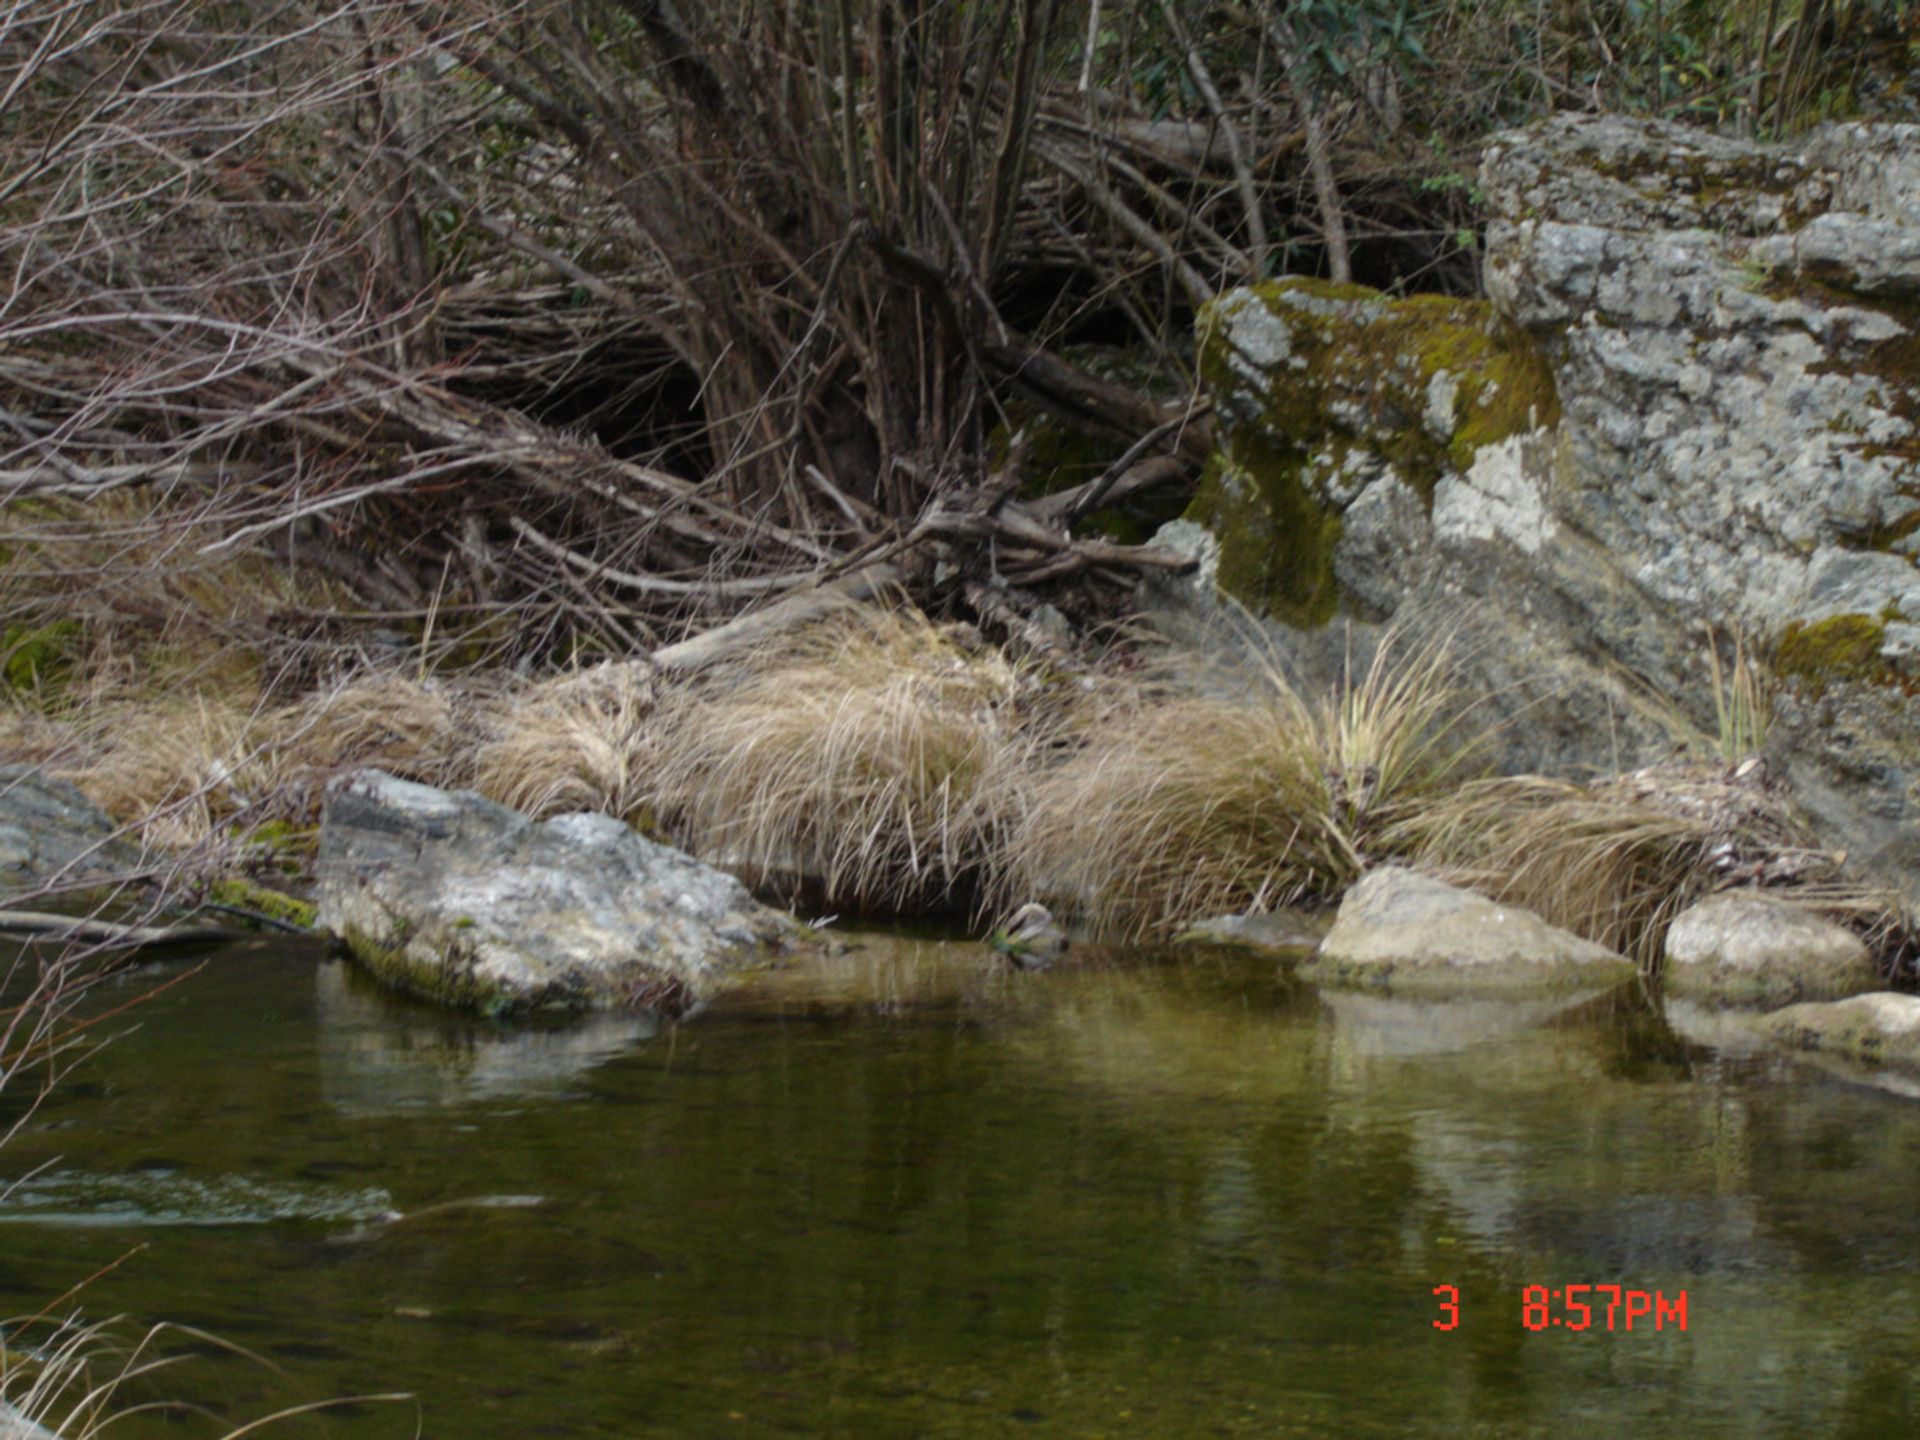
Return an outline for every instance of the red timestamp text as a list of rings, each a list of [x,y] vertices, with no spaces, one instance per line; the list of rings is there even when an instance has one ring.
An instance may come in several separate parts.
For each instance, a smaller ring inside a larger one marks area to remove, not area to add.
[[[1688,1295],[1684,1290],[1669,1298],[1663,1292],[1634,1289],[1614,1284],[1584,1284],[1562,1287],[1526,1286],[1521,1295],[1521,1318],[1524,1328],[1534,1331],[1552,1330],[1625,1332],[1676,1329],[1683,1332],[1689,1328]],[[1439,1284],[1432,1292],[1441,1314],[1431,1322],[1434,1329],[1449,1331],[1458,1328],[1462,1316],[1459,1287]]]

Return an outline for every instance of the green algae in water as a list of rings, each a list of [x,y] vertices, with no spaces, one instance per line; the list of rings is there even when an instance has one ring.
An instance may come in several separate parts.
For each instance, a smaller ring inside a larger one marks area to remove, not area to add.
[[[1201,947],[1169,957],[1085,954],[1083,968],[1016,976],[963,945],[855,949],[829,977],[796,976],[684,1025],[503,1026],[397,1002],[312,950],[260,942],[163,996],[52,1098],[4,1154],[9,1175],[59,1156],[67,1173],[170,1185],[172,1195],[297,1197],[290,1205],[232,1206],[213,1223],[19,1222],[0,1230],[0,1306],[26,1314],[141,1242],[151,1247],[88,1287],[90,1311],[193,1322],[279,1362],[287,1378],[219,1359],[165,1373],[170,1392],[241,1419],[290,1400],[405,1388],[422,1407],[349,1409],[300,1434],[426,1436],[1528,1436],[1560,1433],[1571,1416],[1601,1434],[1766,1436],[1911,1434],[1920,1386],[1907,1360],[1920,1336],[1913,1179],[1920,1106],[1775,1061],[1745,1061],[1685,1043],[1652,1014],[1589,1003],[1435,1005],[1296,987],[1269,963]],[[1583,1283],[1689,1293],[1686,1333],[1529,1333],[1519,1319],[1524,1287]],[[1435,1331],[1439,1284],[1460,1287],[1460,1328]],[[154,1415],[115,1428],[119,1435],[178,1435],[192,1426]]]

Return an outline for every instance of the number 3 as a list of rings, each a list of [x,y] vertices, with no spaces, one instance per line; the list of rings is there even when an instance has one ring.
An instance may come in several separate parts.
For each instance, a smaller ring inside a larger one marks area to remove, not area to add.
[[[1457,1287],[1450,1285],[1440,1285],[1433,1288],[1433,1296],[1442,1297],[1439,1302],[1442,1311],[1446,1312],[1445,1319],[1437,1319],[1432,1322],[1433,1328],[1445,1331],[1454,1330],[1459,1322],[1459,1299]]]

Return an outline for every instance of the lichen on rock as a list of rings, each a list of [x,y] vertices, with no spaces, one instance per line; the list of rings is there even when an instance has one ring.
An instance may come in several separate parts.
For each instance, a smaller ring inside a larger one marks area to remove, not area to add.
[[[1553,422],[1559,412],[1552,376],[1538,350],[1484,302],[1428,295],[1396,300],[1364,287],[1294,277],[1227,293],[1204,312],[1199,325],[1199,373],[1220,414],[1225,440],[1187,515],[1223,536],[1222,585],[1243,601],[1310,625],[1331,617],[1341,595],[1336,566],[1344,511],[1376,482],[1389,477],[1431,503],[1437,484],[1470,469],[1484,449]]]
[[[341,777],[329,787],[317,861],[318,920],[375,979],[424,998],[479,1013],[687,1008],[802,933],[792,921],[756,903],[739,881],[605,816],[580,813],[537,822],[470,792],[447,792],[364,769]]]
[[[1712,735],[1715,710],[1701,636],[1744,632],[1755,654],[1776,651],[1781,690],[1771,752],[1834,846],[1920,905],[1920,631],[1920,125],[1831,126],[1793,144],[1770,146],[1627,117],[1562,116],[1496,137],[1483,158],[1487,301],[1388,296],[1296,278],[1225,293],[1201,314],[1198,371],[1219,417],[1219,451],[1187,515],[1220,538],[1220,586],[1274,622],[1301,656],[1327,650],[1328,620],[1471,618],[1471,683],[1493,695],[1503,764],[1517,768],[1629,768],[1659,759],[1688,727]],[[1671,707],[1663,724],[1646,694]]]

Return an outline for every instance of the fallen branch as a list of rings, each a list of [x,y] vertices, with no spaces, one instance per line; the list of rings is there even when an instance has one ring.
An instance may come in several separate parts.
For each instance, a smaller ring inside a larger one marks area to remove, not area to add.
[[[72,940],[123,947],[222,943],[242,938],[237,932],[217,926],[182,923],[162,926],[131,925],[97,919],[87,919],[49,912],[18,910],[0,910],[0,933],[29,936],[48,936],[63,941]]]

